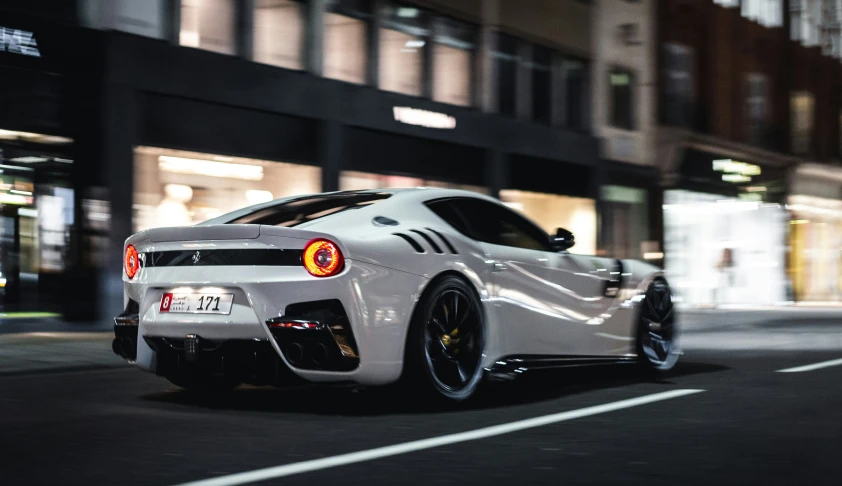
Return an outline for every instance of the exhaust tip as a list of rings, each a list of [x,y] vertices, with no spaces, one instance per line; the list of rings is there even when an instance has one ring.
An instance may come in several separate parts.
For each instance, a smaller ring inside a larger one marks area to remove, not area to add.
[[[311,349],[312,359],[313,362],[318,365],[323,365],[327,363],[328,359],[328,350],[325,344],[319,342],[314,344]]]
[[[285,349],[285,354],[287,359],[290,363],[294,365],[300,363],[304,356],[304,350],[302,346],[298,343],[292,343],[287,345]]]
[[[127,338],[123,338],[120,342],[120,350],[123,357],[128,359],[132,359],[135,353],[134,344],[132,340]]]

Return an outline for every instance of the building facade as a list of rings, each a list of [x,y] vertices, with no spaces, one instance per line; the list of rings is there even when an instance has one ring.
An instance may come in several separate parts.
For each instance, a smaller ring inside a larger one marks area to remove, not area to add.
[[[803,215],[813,205],[823,206],[824,202],[813,200],[815,186],[805,174],[838,162],[840,153],[840,64],[832,43],[823,47],[802,29],[802,3],[781,1],[660,1],[657,12],[659,94],[657,156],[661,167],[664,201],[665,266],[691,303],[772,303],[796,300],[825,300],[829,294],[813,291],[806,281],[825,288],[831,280],[835,289],[839,276],[829,276],[831,262],[838,269],[839,252],[828,221],[812,232],[812,220]],[[818,255],[823,255],[820,265],[813,263]],[[839,33],[827,37],[839,40]]]
[[[560,226],[576,232],[578,252],[596,252],[600,165],[597,138],[591,133],[590,82],[592,6],[585,2],[537,0],[518,2],[467,0],[411,2],[344,0],[152,0],[78,1],[59,18],[40,16],[39,5],[20,6],[3,19],[5,31],[29,33],[41,50],[38,57],[6,52],[0,61],[20,75],[17,95],[27,109],[40,101],[59,113],[29,124],[7,112],[0,129],[64,138],[63,151],[47,152],[54,145],[4,158],[3,163],[26,168],[44,163],[64,170],[68,193],[43,185],[50,199],[38,198],[41,185],[19,186],[35,195],[13,209],[9,262],[22,261],[22,249],[42,256],[28,273],[41,283],[49,267],[49,234],[64,234],[57,280],[66,283],[88,278],[71,296],[44,298],[67,314],[84,316],[84,309],[95,308],[101,318],[121,309],[120,263],[123,240],[132,232],[149,227],[193,223],[250,203],[297,194],[372,187],[422,185],[456,187],[492,194],[534,219],[549,232]],[[30,89],[37,77],[65,79],[55,93]],[[53,61],[66,65],[66,75],[47,65]],[[27,58],[27,70],[10,66]],[[84,39],[84,43],[69,44],[69,37]],[[7,302],[21,304],[10,292]]]

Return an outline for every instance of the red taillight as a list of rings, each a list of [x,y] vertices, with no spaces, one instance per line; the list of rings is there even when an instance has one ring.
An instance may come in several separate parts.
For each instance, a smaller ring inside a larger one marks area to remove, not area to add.
[[[334,275],[338,273],[342,270],[344,263],[344,258],[337,245],[330,241],[325,239],[315,239],[308,242],[304,249],[302,260],[306,270],[312,275],[318,277],[326,277]]]
[[[136,275],[140,268],[140,264],[138,252],[133,245],[128,245],[125,252],[124,259],[124,269],[127,276],[131,279]]]

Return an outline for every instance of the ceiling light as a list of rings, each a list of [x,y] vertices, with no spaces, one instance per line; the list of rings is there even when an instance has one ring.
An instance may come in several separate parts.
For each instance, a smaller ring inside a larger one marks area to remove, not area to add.
[[[45,162],[50,159],[43,157],[27,156],[23,156],[9,159],[11,161],[22,163],[34,163]]]
[[[258,165],[237,164],[231,163],[207,160],[167,156],[159,156],[159,168],[164,171],[174,173],[236,179],[259,181],[263,179],[263,167]]]

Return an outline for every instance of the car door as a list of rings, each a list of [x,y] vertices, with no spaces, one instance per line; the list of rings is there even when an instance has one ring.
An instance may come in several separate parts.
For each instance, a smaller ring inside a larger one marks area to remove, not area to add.
[[[480,241],[492,267],[492,287],[490,291],[493,299],[496,321],[500,323],[501,343],[509,355],[561,355],[582,354],[582,344],[587,342],[591,332],[585,324],[589,317],[581,313],[580,295],[566,290],[567,281],[558,268],[557,255],[552,249],[548,235],[528,220],[502,205],[480,199],[460,198],[449,202],[462,215],[473,238]],[[579,278],[571,274],[566,278]]]

